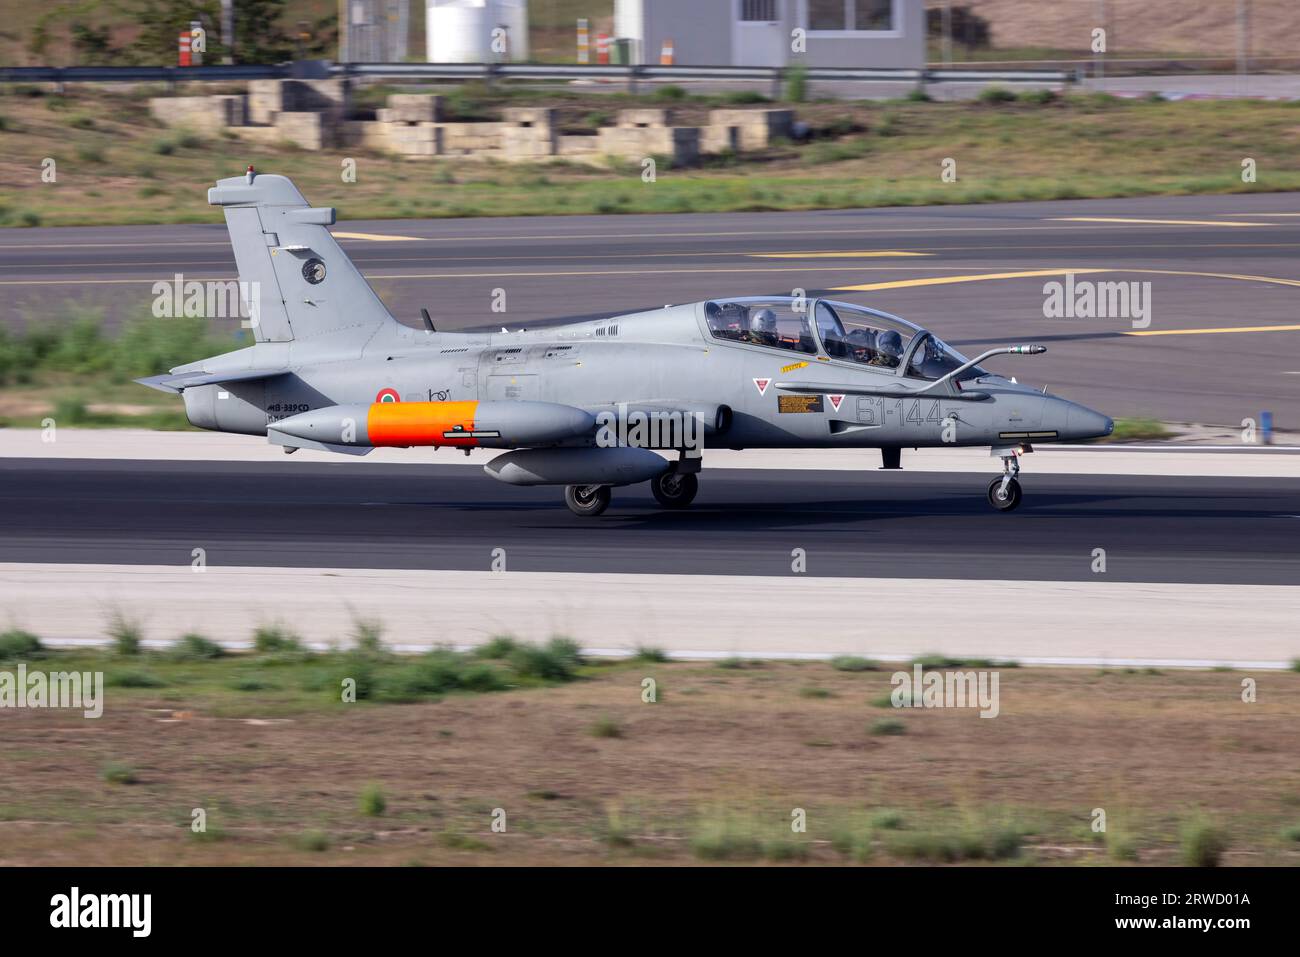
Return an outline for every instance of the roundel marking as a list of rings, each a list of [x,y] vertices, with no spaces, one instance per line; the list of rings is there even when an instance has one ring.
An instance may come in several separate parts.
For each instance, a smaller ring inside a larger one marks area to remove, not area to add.
[[[375,400],[378,403],[393,403],[400,402],[400,397],[397,391],[391,388],[386,388],[379,391]]]

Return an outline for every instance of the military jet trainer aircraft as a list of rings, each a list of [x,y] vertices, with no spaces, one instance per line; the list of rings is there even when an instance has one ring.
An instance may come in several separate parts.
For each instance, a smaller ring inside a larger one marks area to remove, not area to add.
[[[608,508],[611,488],[647,481],[663,508],[684,508],[696,497],[703,448],[880,448],[885,469],[898,469],[903,447],[986,446],[1003,461],[1003,473],[988,486],[988,500],[997,510],[1012,510],[1020,503],[1019,456],[1036,442],[1079,440],[1108,435],[1113,422],[1098,412],[986,371],[980,364],[999,354],[1037,354],[1044,346],[1016,345],[992,349],[969,361],[931,333],[892,315],[843,302],[785,297],[719,299],[531,331],[468,333],[437,332],[426,310],[422,330],[395,320],[331,236],[334,209],[311,207],[287,177],[256,174],[251,166],[245,176],[220,180],[207,199],[224,210],[241,281],[260,291],[253,325],[256,345],[181,366],[141,383],[183,396],[188,419],[199,428],[266,436],[290,452],[304,448],[363,455],[377,447],[492,448],[507,450],[484,466],[490,476],[513,485],[565,485],[565,504],[578,515],[596,516]]]

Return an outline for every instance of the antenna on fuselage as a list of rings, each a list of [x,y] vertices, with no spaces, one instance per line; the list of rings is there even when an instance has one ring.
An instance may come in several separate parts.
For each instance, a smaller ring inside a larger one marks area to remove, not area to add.
[[[426,308],[421,308],[420,311],[425,329],[429,332],[436,332],[434,325],[429,312]]]

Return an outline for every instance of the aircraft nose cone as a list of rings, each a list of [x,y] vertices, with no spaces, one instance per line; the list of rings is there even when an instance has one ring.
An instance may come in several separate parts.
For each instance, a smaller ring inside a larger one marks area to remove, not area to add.
[[[1071,404],[1067,410],[1066,419],[1066,433],[1069,438],[1080,439],[1103,437],[1111,434],[1114,427],[1113,420],[1102,414],[1077,404]]]

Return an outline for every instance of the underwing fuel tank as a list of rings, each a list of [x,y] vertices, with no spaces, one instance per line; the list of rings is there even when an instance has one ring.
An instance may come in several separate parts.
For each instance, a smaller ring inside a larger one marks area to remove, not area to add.
[[[453,401],[449,402],[403,402],[332,406],[301,413],[268,425],[268,432],[274,442],[291,445],[293,439],[333,446],[347,446],[364,448],[430,446],[509,448],[550,444],[591,434],[595,427],[595,416],[583,410],[562,404],[533,401]]]
[[[614,486],[634,484],[653,478],[666,470],[670,465],[663,457],[646,449],[626,446],[536,449],[521,449],[498,456],[484,466],[485,471],[494,478],[512,485],[601,485]]]

